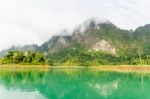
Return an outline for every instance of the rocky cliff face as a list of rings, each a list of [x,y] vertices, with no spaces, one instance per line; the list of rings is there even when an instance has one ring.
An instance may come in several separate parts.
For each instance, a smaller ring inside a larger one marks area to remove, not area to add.
[[[94,45],[93,46],[91,49],[95,51],[105,51],[109,52],[113,54],[116,54],[116,48],[114,47],[108,42],[104,40],[101,40]]]

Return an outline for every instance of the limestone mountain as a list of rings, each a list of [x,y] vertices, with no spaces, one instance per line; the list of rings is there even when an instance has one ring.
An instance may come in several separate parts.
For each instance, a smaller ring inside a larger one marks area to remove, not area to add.
[[[119,49],[124,48],[124,45],[127,45],[130,40],[131,42],[132,38],[132,34],[130,31],[124,30],[118,28],[113,24],[110,21],[106,20],[101,20],[93,19],[93,18],[86,21],[82,24],[78,26],[74,29],[72,33],[67,33],[72,35],[65,35],[53,36],[51,39],[40,46],[40,49],[42,49],[42,51],[55,52],[62,50],[62,49],[67,47],[72,46],[75,44],[78,44],[86,48],[87,49],[95,51],[105,51],[114,54],[116,54]]]
[[[78,26],[71,32],[69,32],[65,30],[60,33],[60,35],[56,35],[52,37],[47,41],[42,44],[41,46],[33,45],[29,45],[21,47],[12,47],[9,49],[2,51],[0,55],[3,55],[3,53],[8,51],[11,50],[19,50],[24,51],[31,50],[35,50],[43,52],[55,53],[60,51],[66,48],[72,47],[76,47],[77,44],[89,50],[90,51],[102,51],[113,54],[127,53],[127,52],[140,50],[144,52],[145,51],[149,51],[150,47],[150,25],[148,24],[144,26],[139,27],[134,31],[132,31],[121,29],[116,26],[108,20],[100,20],[93,18],[91,18]]]

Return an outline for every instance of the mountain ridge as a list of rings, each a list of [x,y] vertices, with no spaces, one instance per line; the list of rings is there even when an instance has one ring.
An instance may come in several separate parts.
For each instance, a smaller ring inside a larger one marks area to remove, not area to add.
[[[82,46],[90,51],[105,51],[111,54],[118,54],[126,52],[133,49],[141,49],[144,51],[145,49],[149,49],[149,47],[148,43],[150,42],[150,24],[138,27],[135,31],[125,30],[126,29],[121,29],[116,26],[108,20],[101,21],[103,20],[98,21],[98,19],[91,18],[78,26],[74,29],[72,33],[68,33],[68,32],[64,30],[60,35],[54,36],[50,39],[42,44],[41,46],[35,45],[28,45],[21,47],[17,48],[17,47],[12,48],[12,47],[6,50],[1,51],[0,54],[1,56],[8,51],[13,50],[22,50],[20,51],[34,50],[43,52],[47,51],[45,52],[53,53],[61,51],[61,50],[70,46],[73,46],[74,44],[78,44]],[[148,46],[144,46],[146,43]],[[141,43],[136,43],[139,42]]]

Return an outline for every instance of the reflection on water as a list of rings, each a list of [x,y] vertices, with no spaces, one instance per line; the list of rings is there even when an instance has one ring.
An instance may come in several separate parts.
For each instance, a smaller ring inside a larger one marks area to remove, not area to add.
[[[28,92],[24,91],[24,92],[18,89],[8,89],[1,85],[0,86],[0,98],[3,99],[47,99],[41,95],[38,91],[30,91]]]
[[[90,87],[95,88],[96,91],[97,89],[97,93],[98,91],[100,95],[106,98],[108,98],[106,97],[110,95],[114,93],[112,92],[115,92],[117,90],[118,86],[118,82],[116,81],[113,82],[109,82],[105,84],[98,83],[92,84],[90,84]]]
[[[143,75],[143,74],[132,73],[128,73],[106,72],[102,72],[94,70],[80,69],[72,70],[64,69],[66,70],[60,69],[51,69],[48,71],[26,71],[18,72],[20,71],[14,72],[7,71],[0,72],[0,99],[150,99],[150,75],[148,74]]]

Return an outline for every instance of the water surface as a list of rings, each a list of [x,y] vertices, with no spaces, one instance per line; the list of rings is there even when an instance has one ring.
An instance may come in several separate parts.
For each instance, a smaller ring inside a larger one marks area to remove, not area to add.
[[[103,72],[95,70],[81,69],[50,69],[50,70],[42,72],[43,71],[23,71],[19,72],[13,71],[1,71],[0,74],[0,99],[150,99],[150,74],[138,73],[127,73],[107,72]]]

